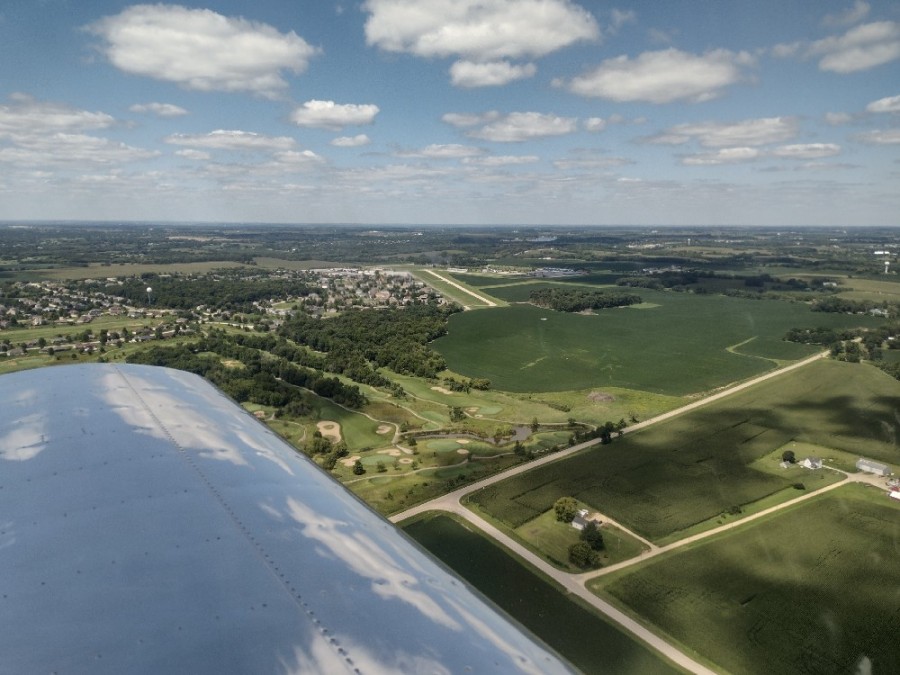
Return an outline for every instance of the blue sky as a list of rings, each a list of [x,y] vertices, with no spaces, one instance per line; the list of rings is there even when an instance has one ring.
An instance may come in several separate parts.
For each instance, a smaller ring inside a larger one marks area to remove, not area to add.
[[[0,3],[0,219],[131,220],[394,224],[898,225],[900,210],[900,3],[858,0],[758,0],[612,2],[561,0],[267,0],[137,4],[107,0],[5,0]]]

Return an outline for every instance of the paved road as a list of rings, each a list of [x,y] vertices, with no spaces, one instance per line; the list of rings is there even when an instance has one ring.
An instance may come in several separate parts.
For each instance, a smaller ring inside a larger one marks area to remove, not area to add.
[[[479,300],[489,307],[495,307],[498,305],[491,300],[466,288],[458,283],[439,274],[429,269],[427,269],[422,271],[424,271],[436,277],[445,283]]]
[[[647,542],[651,549],[638,557],[603,569],[578,575],[567,573],[557,569],[498,529],[461,505],[460,500],[466,495],[510,477],[562,459],[597,444],[599,440],[591,440],[531,462],[520,465],[394,515],[389,519],[396,523],[423,512],[439,510],[455,513],[556,581],[568,591],[580,597],[619,625],[659,651],[672,661],[691,672],[709,674],[715,672],[690,657],[612,605],[587,590],[585,581],[637,563],[759,518],[845,484],[846,480],[715,529],[660,547]],[[625,433],[633,432],[711,403],[767,380],[810,364],[826,356],[826,351],[783,368],[772,371],[747,381],[722,390],[710,396],[626,428]],[[875,484],[875,477],[854,474],[852,479]],[[447,283],[456,284],[433,273]],[[475,295],[466,289],[459,287],[466,292]]]

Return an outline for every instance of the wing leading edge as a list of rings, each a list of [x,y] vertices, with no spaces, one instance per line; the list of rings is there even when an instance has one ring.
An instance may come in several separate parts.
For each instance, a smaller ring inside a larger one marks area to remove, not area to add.
[[[572,672],[562,662],[432,560],[392,526],[204,380],[184,372],[147,366],[92,364],[41,369],[1,376],[0,386],[0,613],[5,619],[0,635],[0,672],[160,672],[541,673]]]

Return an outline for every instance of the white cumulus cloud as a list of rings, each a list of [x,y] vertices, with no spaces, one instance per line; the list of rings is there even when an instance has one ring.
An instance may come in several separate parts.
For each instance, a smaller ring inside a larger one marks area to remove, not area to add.
[[[870,69],[900,58],[900,23],[889,21],[881,21],[861,25],[851,29],[841,36],[826,38],[812,43],[806,52],[809,56],[820,57],[819,66],[821,70],[845,74]]]
[[[592,14],[569,0],[428,0],[366,0],[362,7],[370,14],[365,25],[366,42],[388,52],[407,53],[422,57],[460,57],[451,69],[452,83],[464,87],[496,86],[534,75],[535,64],[512,64],[507,60],[541,57],[580,41],[600,39],[600,28]]]
[[[335,138],[330,141],[330,145],[337,147],[358,147],[370,144],[371,142],[370,138],[365,134],[359,134],[351,137],[345,136]]]
[[[792,159],[817,159],[834,156],[841,153],[841,149],[839,145],[830,143],[810,143],[808,144],[794,144],[781,146],[775,149],[772,153],[776,157]]]
[[[129,111],[140,114],[151,114],[165,118],[182,116],[188,114],[187,110],[177,105],[164,103],[153,102],[144,104],[135,104],[129,107]]]
[[[457,61],[450,68],[451,81],[456,86],[467,88],[504,85],[513,81],[533,77],[536,72],[536,66],[531,63],[520,65],[514,65],[507,61],[498,61],[482,63],[467,61]]]
[[[443,57],[456,55],[479,61],[542,56],[582,40],[596,39],[600,33],[597,22],[589,12],[568,0],[428,0],[367,0],[362,7],[369,13],[365,28],[367,43],[389,52],[403,52],[425,57]]]
[[[586,130],[592,132],[599,132],[605,130],[608,121],[598,117],[590,117],[583,121],[583,125]]]
[[[447,113],[442,116],[442,121],[457,128],[467,128],[477,126],[497,119],[502,115],[497,111],[491,111],[479,114],[467,113]]]
[[[469,157],[476,157],[483,154],[484,150],[476,147],[459,144],[431,144],[420,150],[399,152],[397,156],[434,159],[459,159]]]
[[[176,83],[187,89],[206,91],[248,92],[272,98],[288,86],[281,71],[302,73],[318,50],[293,32],[282,33],[271,26],[237,17],[227,17],[207,9],[193,9],[177,5],[132,5],[116,15],[106,17],[86,27],[89,32],[101,38],[100,49],[114,66],[125,72]]]
[[[889,145],[900,144],[900,129],[890,129],[888,130],[876,130],[859,134],[854,138],[864,143],[876,145]]]
[[[863,0],[855,0],[853,6],[843,12],[826,15],[823,20],[823,25],[830,26],[846,26],[854,24],[865,18],[869,13],[871,8],[869,4]]]
[[[496,155],[498,156],[474,157],[467,157],[462,160],[463,164],[474,166],[487,167],[491,168],[496,167],[520,165],[539,162],[540,158],[534,155]]]
[[[209,160],[211,157],[210,153],[189,148],[186,148],[175,151],[175,155],[187,159],[201,161]]]
[[[866,111],[872,113],[895,113],[900,112],[900,95],[880,99],[867,104]]]
[[[338,104],[332,101],[316,100],[310,100],[294,110],[290,117],[291,121],[298,126],[334,130],[339,130],[346,126],[367,125],[372,124],[375,117],[379,112],[378,106],[371,104]]]
[[[570,134],[577,130],[577,119],[533,112],[513,112],[489,122],[478,128],[467,133],[470,137],[497,142],[520,142],[540,138]]]
[[[619,102],[634,102],[641,101],[659,104],[682,100],[696,102],[708,100],[719,96],[724,88],[740,80],[743,67],[752,64],[752,57],[745,53],[736,53],[726,50],[715,50],[699,56],[672,48],[666,50],[645,52],[633,59],[624,55],[604,61],[597,67],[565,83],[560,81],[555,84],[565,86],[572,92],[581,96],[602,98]]]
[[[174,134],[166,137],[163,141],[169,144],[196,148],[251,151],[282,151],[291,149],[295,144],[294,139],[289,137],[276,137],[238,130],[215,130],[206,134]]]
[[[755,160],[761,155],[759,149],[748,147],[735,147],[733,148],[723,148],[713,152],[687,156],[682,158],[681,163],[688,166],[705,166],[738,163]]]
[[[676,125],[657,135],[646,139],[650,143],[677,145],[687,143],[693,140],[698,142],[701,146],[714,148],[727,147],[759,146],[787,141],[797,134],[797,119],[792,117],[774,117],[744,120],[736,123],[727,123],[714,121]]]
[[[39,101],[23,94],[13,94],[10,98],[11,103],[7,105],[0,105],[0,136],[33,136],[56,132],[70,132],[108,128],[115,124],[115,118],[105,113],[82,110],[59,104]]]

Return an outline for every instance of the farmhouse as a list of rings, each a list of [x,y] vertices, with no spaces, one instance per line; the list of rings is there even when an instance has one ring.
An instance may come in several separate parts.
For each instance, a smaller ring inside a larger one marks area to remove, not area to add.
[[[808,457],[800,462],[800,465],[806,468],[811,470],[820,469],[823,467],[823,462],[821,458],[815,457]]]
[[[890,492],[889,493],[889,497],[890,497],[899,501],[900,501],[900,491],[892,491]]]
[[[892,473],[891,469],[887,465],[879,463],[869,459],[861,458],[857,461],[856,466],[857,470],[867,473],[870,473],[881,476],[888,476]]]
[[[571,523],[574,528],[580,531],[584,529],[589,522],[587,518],[588,513],[588,509],[580,509],[577,513]]]

